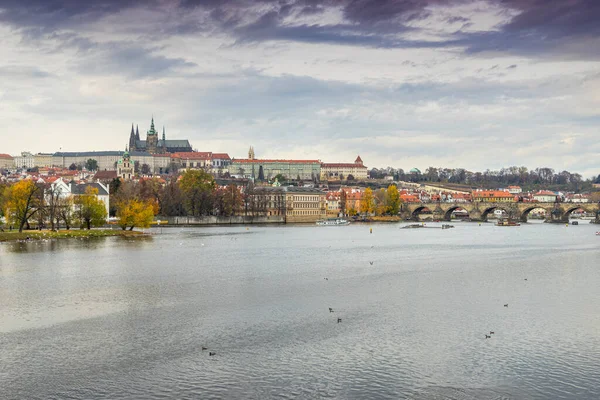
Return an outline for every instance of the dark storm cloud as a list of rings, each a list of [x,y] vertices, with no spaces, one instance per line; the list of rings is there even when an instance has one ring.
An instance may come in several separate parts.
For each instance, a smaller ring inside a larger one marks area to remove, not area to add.
[[[489,0],[488,3],[517,15],[496,30],[487,32],[465,32],[460,29],[441,40],[433,42],[409,40],[406,35],[416,28],[407,26],[412,22],[428,18],[436,8],[470,3],[474,0],[290,0],[184,0],[180,1],[106,0],[38,0],[26,1],[6,0],[1,3],[0,22],[22,30],[32,36],[50,33],[65,28],[84,28],[85,24],[132,7],[176,9],[181,12],[202,11],[208,16],[208,20],[196,21],[172,19],[164,26],[152,27],[153,34],[174,35],[188,35],[203,31],[222,32],[233,36],[238,43],[273,41],[277,40],[294,42],[321,43],[390,48],[439,47],[462,47],[469,54],[493,51],[535,56],[565,53],[570,58],[596,58],[600,56],[600,48],[597,41],[600,35],[600,0]],[[340,9],[345,20],[341,23],[294,24],[295,18],[322,14],[333,6]],[[463,28],[471,23],[466,16],[450,16],[445,19],[446,24],[464,23]]]

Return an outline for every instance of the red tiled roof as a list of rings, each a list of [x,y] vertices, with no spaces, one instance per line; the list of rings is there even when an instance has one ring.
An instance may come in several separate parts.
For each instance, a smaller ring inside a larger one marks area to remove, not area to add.
[[[510,193],[505,191],[491,190],[484,190],[480,191],[475,191],[472,193],[472,197],[481,197],[485,198],[494,197],[508,198],[508,197],[512,198],[514,195]]]
[[[343,167],[350,168],[362,168],[366,169],[368,168],[364,166],[356,163],[322,163],[321,166],[325,168],[345,168]]]
[[[94,180],[103,179],[113,179],[117,177],[117,172],[113,170],[114,171],[99,171],[95,174],[93,178]]]
[[[178,152],[172,154],[172,157],[187,159],[202,159],[206,160],[211,158],[212,154],[211,152]]]
[[[231,159],[229,155],[226,153],[213,153],[212,156],[213,159],[224,159],[229,160]]]
[[[534,194],[534,196],[539,195],[555,196],[557,195],[553,192],[545,190],[541,190]]]
[[[254,160],[246,159],[234,159],[233,162],[244,163],[297,163],[315,163],[320,164],[320,160],[293,160],[271,159],[252,159]]]
[[[361,155],[358,155],[355,161],[355,163],[361,163],[363,162],[360,156]]]
[[[14,158],[8,154],[6,154],[0,153],[0,158],[4,159],[8,159],[13,160]]]

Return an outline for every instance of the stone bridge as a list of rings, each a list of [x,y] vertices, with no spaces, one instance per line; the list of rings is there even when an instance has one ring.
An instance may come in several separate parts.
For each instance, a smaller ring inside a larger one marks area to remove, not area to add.
[[[576,210],[581,209],[595,216],[595,223],[600,223],[600,204],[592,203],[544,203],[540,202],[536,203],[516,202],[480,202],[454,203],[435,202],[431,203],[403,203],[401,206],[400,215],[405,219],[418,220],[419,214],[429,209],[433,215],[433,219],[450,221],[452,212],[458,209],[463,209],[468,212],[470,220],[475,221],[486,221],[489,214],[498,209],[503,210],[507,213],[509,218],[526,222],[530,212],[535,209],[542,209],[546,210],[546,222],[551,222],[564,223],[569,221],[569,217],[572,212]]]

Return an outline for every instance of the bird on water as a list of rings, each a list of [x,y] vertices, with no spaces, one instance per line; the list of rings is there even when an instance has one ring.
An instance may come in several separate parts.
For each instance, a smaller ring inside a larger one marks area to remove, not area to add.
[[[342,318],[338,318],[337,321],[337,323],[341,323],[342,322]]]
[[[202,346],[201,350],[202,348],[202,352],[203,351],[209,350],[207,349],[209,348]]]
[[[209,352],[209,356],[215,356],[216,354],[216,352]]]
[[[508,307],[508,304],[504,304],[504,307]]]
[[[487,339],[491,338],[491,336],[486,334],[485,335],[486,340]]]

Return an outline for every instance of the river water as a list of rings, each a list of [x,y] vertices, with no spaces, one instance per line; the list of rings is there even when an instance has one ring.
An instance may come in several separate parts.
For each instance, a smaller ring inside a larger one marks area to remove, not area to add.
[[[578,226],[529,223],[517,228],[459,222],[454,229],[399,229],[400,224],[335,227],[298,226],[256,227],[163,228],[150,237],[137,239],[113,238],[0,244],[0,399],[265,399],[270,398],[415,399],[600,399],[600,238],[593,234],[599,227],[583,222]]]

